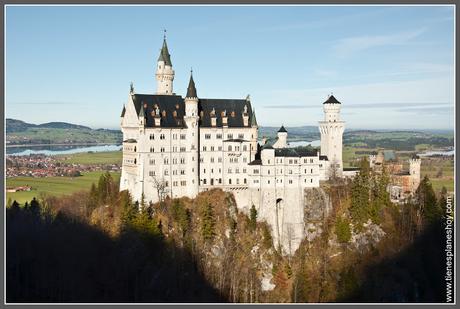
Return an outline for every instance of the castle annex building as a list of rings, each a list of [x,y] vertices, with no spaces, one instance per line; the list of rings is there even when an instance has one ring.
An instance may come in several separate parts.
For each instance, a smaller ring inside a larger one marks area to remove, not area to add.
[[[137,94],[132,86],[121,115],[121,128],[123,135],[123,159],[120,190],[129,190],[135,200],[140,200],[143,195],[147,201],[156,202],[168,195],[173,198],[186,197],[194,198],[199,192],[217,188],[233,193],[239,209],[247,212],[253,204],[258,212],[258,219],[267,221],[271,227],[275,243],[281,244],[286,252],[295,250],[305,236],[304,217],[304,189],[319,187],[320,180],[327,180],[332,169],[339,175],[343,175],[342,152],[342,137],[345,122],[340,119],[341,103],[332,95],[323,103],[324,119],[318,123],[321,136],[321,151],[300,151],[288,147],[287,139],[288,133],[283,126],[278,130],[276,143],[258,145],[258,123],[249,96],[242,99],[201,98],[191,74],[185,98],[173,92],[174,70],[165,38],[156,66],[157,90],[155,94]]]

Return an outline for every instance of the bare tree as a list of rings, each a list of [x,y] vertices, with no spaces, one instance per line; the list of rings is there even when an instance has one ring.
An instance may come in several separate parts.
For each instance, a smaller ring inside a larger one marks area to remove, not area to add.
[[[163,203],[165,196],[166,198],[167,190],[167,186],[166,181],[162,178],[163,179],[159,179],[154,176],[153,175],[154,188],[155,188],[157,192],[160,205],[161,208],[163,208]]]

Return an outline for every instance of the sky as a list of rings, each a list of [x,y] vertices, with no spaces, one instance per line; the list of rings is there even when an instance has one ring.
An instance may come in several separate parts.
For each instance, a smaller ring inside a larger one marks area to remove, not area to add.
[[[184,97],[192,67],[199,98],[244,98],[249,94],[260,126],[293,126],[316,125],[323,117],[322,104],[331,92],[342,104],[342,117],[349,129],[454,129],[454,31],[455,19],[454,6],[6,6],[6,60],[5,87],[6,117],[33,123],[63,121],[98,128],[119,128],[121,111],[128,98],[129,86],[133,81],[136,93],[156,93],[155,68],[165,29],[175,75],[173,91]]]

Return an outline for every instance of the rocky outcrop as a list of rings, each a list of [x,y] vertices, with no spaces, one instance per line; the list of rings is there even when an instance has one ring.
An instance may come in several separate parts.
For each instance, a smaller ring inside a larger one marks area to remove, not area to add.
[[[322,227],[324,219],[328,216],[332,208],[331,202],[329,197],[325,191],[321,188],[306,188],[304,191],[304,234],[306,239],[310,242],[319,236],[322,232]]]

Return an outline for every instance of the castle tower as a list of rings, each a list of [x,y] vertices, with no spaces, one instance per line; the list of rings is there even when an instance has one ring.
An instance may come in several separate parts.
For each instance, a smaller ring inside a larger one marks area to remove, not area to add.
[[[420,183],[421,176],[420,174],[421,164],[421,160],[418,156],[414,155],[409,161],[409,170],[411,182],[411,192],[414,193],[417,189]]]
[[[184,120],[187,127],[186,145],[187,153],[187,174],[191,176],[187,180],[187,188],[189,198],[193,198],[199,193],[199,133],[198,122],[199,118],[198,113],[198,99],[195,85],[192,74],[191,74],[186,96],[185,99],[185,113]]]
[[[325,116],[324,120],[319,122],[319,128],[321,135],[321,155],[327,156],[331,168],[336,168],[338,175],[342,175],[343,168],[342,155],[342,140],[345,122],[340,120],[340,115],[341,103],[331,94],[328,99],[323,104],[324,116]]]
[[[166,36],[164,36],[163,44],[157,63],[156,75],[157,85],[157,90],[156,94],[165,95],[173,95],[173,89],[174,71],[172,68],[172,64],[171,60],[166,41]]]
[[[276,148],[286,148],[287,146],[287,137],[288,133],[286,129],[285,130],[284,126],[283,124],[279,130],[278,129],[277,136],[277,140],[274,144],[273,147]]]

